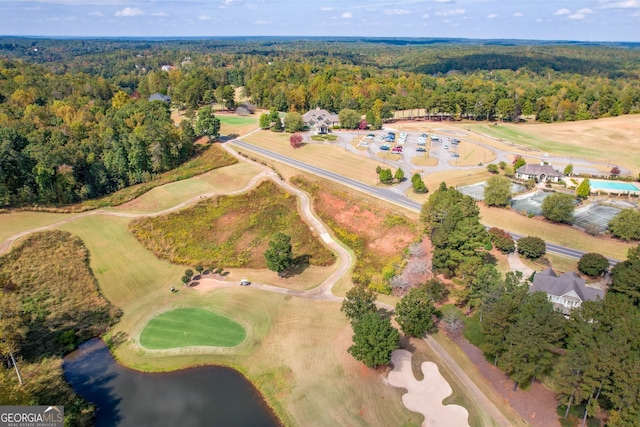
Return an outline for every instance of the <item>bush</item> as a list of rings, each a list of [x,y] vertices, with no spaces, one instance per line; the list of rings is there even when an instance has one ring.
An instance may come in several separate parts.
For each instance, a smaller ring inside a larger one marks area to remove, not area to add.
[[[541,238],[533,236],[528,236],[518,240],[517,245],[518,252],[524,256],[529,259],[538,259],[546,253],[546,246],[545,242]]]
[[[498,165],[494,164],[490,164],[488,165],[487,166],[487,171],[491,173],[495,174],[499,173],[499,169]]]
[[[495,247],[503,253],[512,253],[515,249],[515,243],[513,237],[507,232],[501,229],[493,227],[488,232],[491,238],[491,242],[493,243]]]
[[[301,135],[296,133],[297,134],[292,134],[289,139],[290,143],[291,146],[295,149],[299,148],[303,145],[302,144],[303,139]]]
[[[609,262],[607,258],[600,254],[596,253],[588,253],[583,255],[580,259],[578,263],[578,270],[587,275],[592,277],[599,276],[603,274],[608,270],[609,266]]]

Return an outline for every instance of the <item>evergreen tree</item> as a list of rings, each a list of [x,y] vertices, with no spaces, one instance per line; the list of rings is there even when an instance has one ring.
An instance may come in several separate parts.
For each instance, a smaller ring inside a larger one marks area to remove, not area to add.
[[[367,314],[374,313],[377,311],[375,303],[377,297],[373,291],[363,286],[356,285],[347,292],[345,298],[342,303],[341,310],[352,322],[358,321]]]
[[[591,189],[590,182],[588,178],[584,178],[581,183],[580,183],[576,189],[576,194],[578,198],[584,199],[588,198],[589,194],[591,193]]]
[[[433,304],[433,302],[422,288],[412,288],[396,305],[396,320],[400,326],[405,335],[415,337],[422,337],[428,332],[432,331],[435,327],[434,316],[439,316],[439,313]]]
[[[511,199],[511,182],[508,178],[497,176],[492,176],[487,181],[484,191],[484,202],[489,206],[493,206],[504,207],[509,206]]]

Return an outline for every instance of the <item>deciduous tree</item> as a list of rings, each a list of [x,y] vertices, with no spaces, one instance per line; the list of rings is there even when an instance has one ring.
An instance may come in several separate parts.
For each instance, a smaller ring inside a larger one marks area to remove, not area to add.
[[[353,324],[354,335],[353,336],[353,344],[348,350],[356,360],[363,362],[367,367],[374,367],[390,363],[391,353],[398,347],[400,336],[399,332],[392,326],[390,320],[381,316],[376,313],[369,313],[364,316]]]
[[[582,256],[578,262],[578,269],[583,273],[593,277],[602,275],[604,273],[609,269],[609,262],[607,258],[602,255],[598,253],[587,253]]]
[[[285,116],[284,123],[284,127],[285,131],[291,133],[304,130],[305,124],[302,117],[299,113],[295,112],[290,112]]]
[[[484,191],[484,202],[489,206],[505,207],[509,205],[511,200],[511,182],[508,178],[497,176],[492,176],[487,181]]]
[[[622,209],[609,223],[608,228],[612,235],[627,241],[634,240],[640,240],[640,213],[635,209]]]
[[[302,137],[300,134],[294,134],[289,137],[290,145],[295,149],[300,148],[302,145],[303,138]]]
[[[422,337],[426,333],[433,330],[435,326],[434,317],[439,315],[432,301],[423,289],[419,288],[412,288],[396,305],[396,320],[400,326],[405,335],[415,337]]]
[[[557,193],[553,193],[545,198],[542,203],[542,213],[544,217],[553,222],[570,224],[573,222],[575,205],[576,198],[571,194]]]
[[[345,298],[342,303],[341,310],[352,322],[358,321],[367,314],[374,313],[377,311],[375,304],[376,298],[376,294],[371,290],[363,286],[356,285],[347,292]]]
[[[533,236],[529,236],[521,238],[517,241],[517,246],[518,252],[524,256],[529,259],[538,259],[546,253],[546,246],[545,242],[541,238]]]
[[[576,189],[576,194],[578,198],[584,199],[588,198],[591,192],[591,187],[590,182],[588,178],[584,178],[581,183],[580,183]]]
[[[199,136],[207,136],[210,142],[218,138],[220,130],[220,121],[213,113],[211,107],[207,105],[200,108],[198,112],[195,128],[196,134]]]
[[[285,234],[279,232],[272,236],[269,242],[269,246],[265,253],[266,264],[269,269],[276,272],[280,275],[290,266],[293,260],[293,257],[291,241],[291,237]]]

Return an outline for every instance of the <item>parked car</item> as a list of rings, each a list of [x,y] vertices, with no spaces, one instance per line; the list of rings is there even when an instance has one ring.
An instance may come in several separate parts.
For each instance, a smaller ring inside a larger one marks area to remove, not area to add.
[[[448,144],[447,146],[446,144],[442,147],[446,150],[448,150],[449,146],[448,148]]]
[[[459,144],[460,142],[460,140],[456,138],[453,138],[452,140],[452,144]]]
[[[416,151],[419,152],[426,152],[426,148],[424,147],[419,146],[419,147],[416,148]]]
[[[460,157],[458,153],[451,153],[451,157],[454,158],[458,158]]]
[[[381,147],[380,145],[380,150],[385,151],[389,151],[390,149],[390,147],[386,145],[382,145]]]
[[[420,138],[426,138],[424,139],[428,138],[428,134],[424,133],[420,135]]]
[[[365,137],[365,139],[372,140],[374,139],[375,135],[371,133],[369,134]]]
[[[246,279],[242,279],[240,282],[240,286],[248,286],[252,283],[250,281]]]

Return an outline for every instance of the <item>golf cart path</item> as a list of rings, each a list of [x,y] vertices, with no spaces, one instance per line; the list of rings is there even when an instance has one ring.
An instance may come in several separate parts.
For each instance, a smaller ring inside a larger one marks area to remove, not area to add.
[[[339,264],[335,271],[317,287],[306,291],[299,291],[282,288],[266,284],[254,284],[250,286],[267,291],[309,299],[339,302],[344,299],[332,294],[332,287],[351,267],[353,259],[350,253],[334,239],[322,223],[313,213],[309,197],[302,191],[281,180],[276,173],[267,167],[242,157],[228,145],[224,144],[225,149],[242,161],[251,162],[264,168],[263,172],[256,175],[241,189],[231,192],[210,192],[199,195],[164,210],[148,213],[119,212],[100,209],[77,214],[45,226],[37,227],[14,234],[0,243],[0,255],[8,251],[16,240],[32,233],[52,229],[64,224],[86,217],[94,215],[101,215],[130,218],[150,217],[162,215],[180,210],[203,199],[225,194],[230,195],[242,193],[254,187],[263,179],[270,179],[287,191],[296,195],[300,201],[300,211],[303,216],[314,232],[318,234],[325,244],[337,254]],[[444,349],[438,345],[430,336],[424,340],[441,358],[443,362],[462,382],[466,384],[471,397],[483,407],[502,427],[511,425],[494,404],[488,400]],[[206,289],[238,286],[240,282],[226,282],[203,277],[198,286],[202,292]],[[378,306],[393,311],[394,307],[380,302]]]

